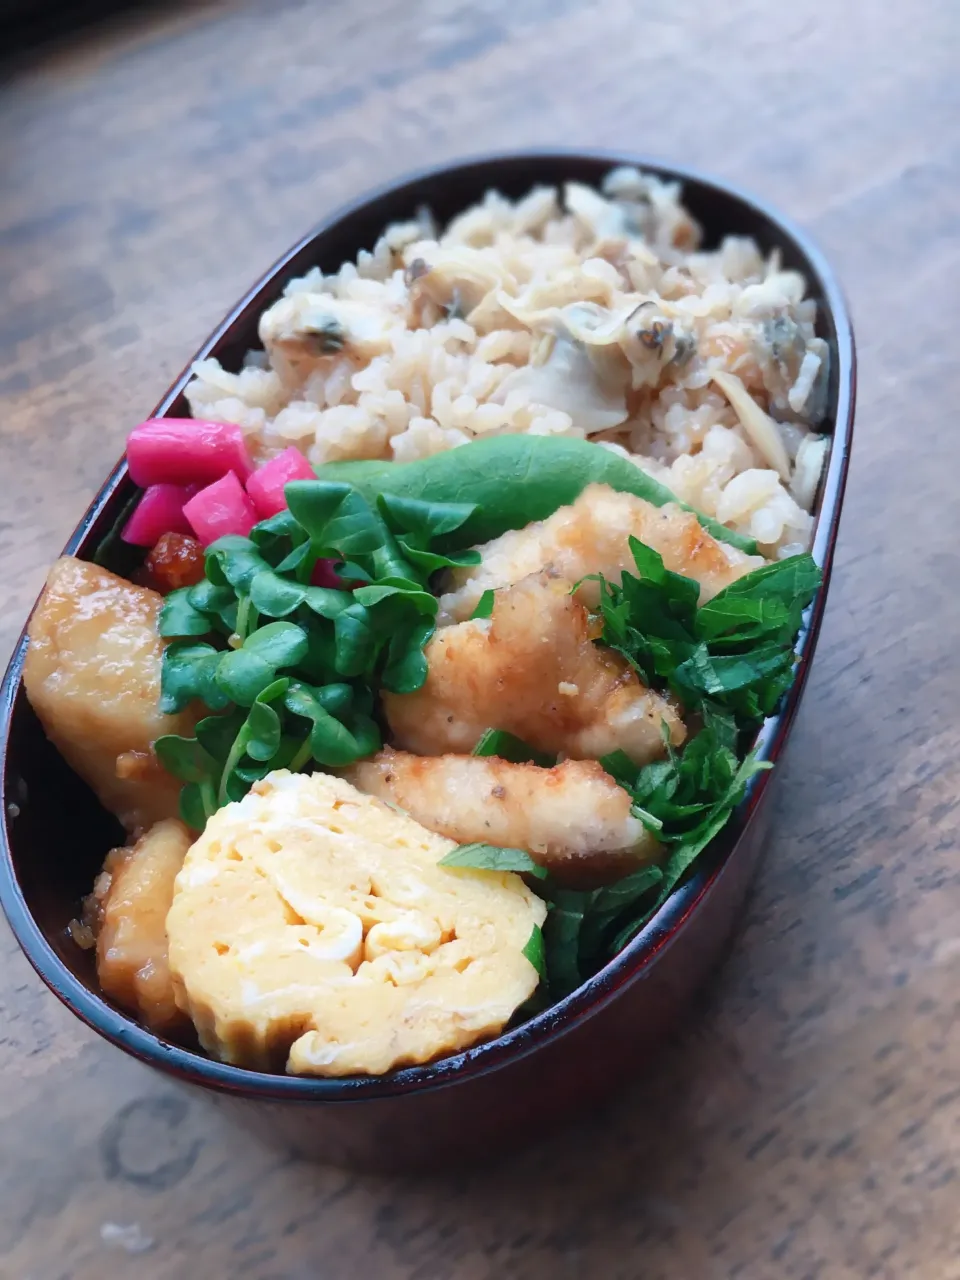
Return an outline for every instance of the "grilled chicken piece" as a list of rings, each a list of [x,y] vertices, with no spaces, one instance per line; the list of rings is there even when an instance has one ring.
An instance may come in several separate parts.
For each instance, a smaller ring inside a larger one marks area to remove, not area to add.
[[[660,553],[668,569],[697,581],[701,587],[701,604],[716,595],[723,587],[766,563],[761,556],[751,556],[715,539],[703,529],[694,515],[673,504],[658,508],[636,496],[615,491],[602,484],[589,485],[572,505],[560,508],[546,520],[506,534],[480,547],[481,564],[454,572],[452,590],[441,597],[440,621],[462,621],[470,617],[484,591],[501,589],[545,568],[573,583],[598,572],[618,583],[623,570],[636,571],[628,540],[631,535]],[[596,604],[599,589],[597,582],[584,582],[578,594],[589,606]]]
[[[548,770],[529,763],[517,764],[494,757],[451,755],[424,758],[386,748],[375,756],[349,767],[344,774],[358,789],[399,806],[424,827],[463,844],[478,842],[525,850],[564,886],[589,888],[614,880],[657,858],[661,845],[631,813],[631,797],[594,761],[567,761]]]
[[[572,583],[540,572],[499,593],[490,619],[468,621],[438,630],[425,649],[429,671],[423,688],[409,695],[384,694],[383,703],[396,745],[419,755],[469,754],[487,728],[510,731],[538,751],[589,761],[621,748],[639,765],[665,754],[661,727],[665,723],[674,746],[684,741],[685,728],[675,707],[661,695],[646,688],[622,657],[593,643],[588,610],[571,595]]]

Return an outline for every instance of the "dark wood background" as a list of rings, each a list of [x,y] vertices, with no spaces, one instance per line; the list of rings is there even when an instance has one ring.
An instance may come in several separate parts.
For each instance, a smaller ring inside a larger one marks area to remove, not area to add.
[[[857,439],[834,584],[811,686],[795,737],[779,825],[733,951],[683,1038],[602,1115],[562,1127],[504,1168],[425,1182],[380,1180],[284,1161],[87,1032],[44,991],[5,930],[0,936],[0,1277],[15,1280],[248,1276],[258,1280],[484,1280],[488,1278],[954,1280],[960,1276],[960,867],[956,846],[960,680],[958,573],[960,238],[960,13],[954,0],[649,3],[645,0],[274,0],[270,3],[159,8],[18,61],[0,89],[0,644],[8,651],[51,561],[135,424],[239,293],[326,209],[409,168],[484,148],[563,142],[634,148],[693,163],[756,189],[810,229],[838,268],[852,301],[863,363]]]

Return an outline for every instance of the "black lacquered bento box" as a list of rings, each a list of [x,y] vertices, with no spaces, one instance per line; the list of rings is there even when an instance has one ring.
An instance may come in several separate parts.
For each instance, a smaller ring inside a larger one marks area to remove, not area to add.
[[[779,770],[757,774],[740,809],[685,883],[618,957],[561,1003],[491,1042],[428,1066],[406,1069],[381,1078],[313,1079],[263,1074],[225,1065],[153,1035],[101,997],[91,954],[76,947],[66,929],[120,830],[47,742],[22,690],[21,671],[26,642],[20,638],[0,694],[3,838],[0,898],[19,942],[42,979],[77,1016],[117,1046],[172,1078],[219,1098],[274,1141],[326,1161],[382,1170],[441,1166],[488,1156],[536,1134],[548,1119],[589,1105],[641,1072],[658,1042],[681,1020],[694,991],[717,964],[765,842]],[[756,200],[713,180],[631,156],[557,152],[495,156],[443,167],[400,181],[333,215],[287,254],[232,312],[200,352],[236,369],[256,337],[257,317],[279,296],[287,280],[317,265],[328,271],[373,244],[387,223],[408,219],[425,203],[443,223],[494,188],[514,198],[536,185],[578,181],[596,185],[612,166],[629,163],[683,184],[685,204],[704,228],[708,244],[732,233],[753,236],[765,252],[779,247],[785,265],[803,272],[818,303],[818,334],[829,342],[832,364],[826,427],[833,441],[816,502],[813,552],[825,579],[800,637],[798,676],[779,713],[761,731],[762,754],[775,763],[784,753],[816,645],[833,561],[852,434],[856,378],[854,340],[843,297],[828,265],[802,234]],[[66,551],[90,559],[135,491],[122,461],[107,480],[67,545]],[[155,416],[186,417],[186,370],[159,404]]]

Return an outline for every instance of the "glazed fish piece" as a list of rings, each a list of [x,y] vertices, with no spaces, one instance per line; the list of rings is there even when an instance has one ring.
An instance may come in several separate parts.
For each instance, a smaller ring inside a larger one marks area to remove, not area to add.
[[[700,603],[705,603],[731,582],[766,563],[761,556],[750,556],[727,544],[719,542],[701,526],[694,515],[672,504],[659,508],[634,495],[619,492],[599,483],[587,486],[575,503],[561,508],[545,520],[505,534],[480,547],[481,564],[453,574],[453,588],[440,599],[440,621],[462,621],[470,617],[485,590],[500,590],[544,569],[573,583],[598,572],[617,582],[623,569],[636,571],[628,542],[631,535],[660,553],[667,568],[697,581],[701,587]],[[599,588],[596,582],[586,582],[579,595],[589,606],[597,603]]]
[[[28,629],[29,645],[22,673],[27,695],[45,731],[72,769],[88,783],[105,807],[119,818],[128,831],[138,832],[178,812],[179,782],[162,770],[153,752],[153,742],[163,734],[191,735],[196,717],[189,709],[171,717],[158,710],[163,642],[156,629],[162,598],[158,593],[135,585],[91,563],[64,556],[53,567]]]
[[[424,758],[386,748],[375,756],[350,767],[344,774],[359,790],[395,804],[428,829],[463,844],[476,842],[523,849],[567,887],[593,887],[614,880],[657,858],[661,845],[631,813],[631,797],[594,761],[568,760],[548,770],[529,763],[517,764],[494,757],[451,755]]]
[[[578,759],[597,759],[620,748],[639,765],[663,755],[662,725],[666,723],[672,743],[679,745],[686,733],[675,705],[643,685],[624,658],[593,643],[593,626],[586,608],[571,595],[572,582],[540,572],[497,594],[491,619],[469,621],[440,629],[425,648],[429,674],[422,688],[411,695],[384,694],[383,703],[395,744],[418,755],[469,754],[487,728],[510,731],[536,750]]]

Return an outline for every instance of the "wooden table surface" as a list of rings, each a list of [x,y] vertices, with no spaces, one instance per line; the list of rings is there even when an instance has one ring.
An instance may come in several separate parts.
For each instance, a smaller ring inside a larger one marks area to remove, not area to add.
[[[275,0],[241,5],[169,7],[21,63],[0,87],[0,644],[7,653],[50,563],[134,425],[245,286],[328,208],[410,167],[485,148],[561,142],[644,150],[684,160],[760,191],[813,232],[837,267],[851,298],[863,361],[856,448],[832,594],[773,839],[736,946],[686,1034],[628,1095],[499,1169],[431,1181],[388,1181],[283,1160],[82,1028],[41,986],[6,930],[0,936],[0,1277],[12,1280],[251,1276],[256,1280],[484,1280],[488,1277],[713,1280],[717,1278],[960,1278],[960,871],[955,838],[960,772],[957,528],[960,282],[960,13],[954,0],[915,0],[911,6],[856,0],[651,4],[636,0]]]

